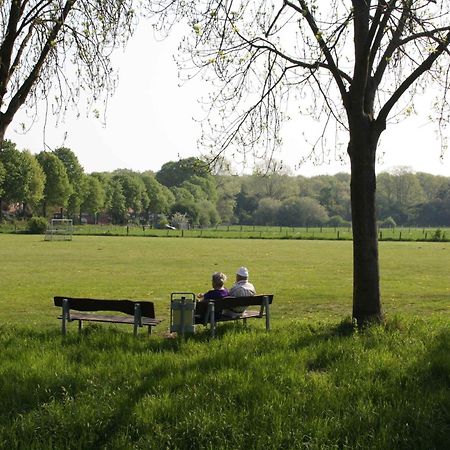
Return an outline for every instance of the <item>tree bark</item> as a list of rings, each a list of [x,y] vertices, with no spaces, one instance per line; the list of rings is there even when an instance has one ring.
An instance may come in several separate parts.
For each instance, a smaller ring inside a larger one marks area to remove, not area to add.
[[[378,240],[376,222],[375,199],[376,187],[375,156],[379,133],[373,130],[373,123],[368,117],[351,126],[348,151],[351,162],[351,194],[353,237],[353,316],[359,325],[363,325],[369,322],[380,322],[383,318],[379,284]]]

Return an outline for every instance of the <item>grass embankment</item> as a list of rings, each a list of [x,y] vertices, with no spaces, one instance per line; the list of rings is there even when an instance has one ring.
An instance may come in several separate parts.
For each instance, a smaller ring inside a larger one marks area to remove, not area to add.
[[[108,238],[104,237],[75,237],[72,242],[45,242],[38,236],[0,235],[0,318],[0,339],[0,448],[46,449],[143,448],[284,448],[445,449],[450,439],[450,259],[450,243],[384,243],[380,244],[383,301],[389,318],[386,326],[358,332],[342,319],[351,312],[351,242]],[[217,340],[209,341],[205,329],[186,341],[164,339],[167,321],[151,339],[143,332],[133,340],[131,327],[88,326],[79,337],[74,324],[63,341],[51,298],[56,294],[110,298],[153,299],[158,317],[168,318],[169,294],[174,291],[207,291],[211,272],[219,269],[231,275],[242,263],[248,266],[259,293],[274,292],[273,330],[266,334],[260,321],[249,321],[248,327],[221,324]]]

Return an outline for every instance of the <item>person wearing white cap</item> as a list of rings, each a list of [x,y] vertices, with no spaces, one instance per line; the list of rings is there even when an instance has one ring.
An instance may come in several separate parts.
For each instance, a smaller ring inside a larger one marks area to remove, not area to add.
[[[235,297],[245,297],[252,296],[256,295],[256,291],[254,285],[248,281],[249,275],[248,269],[245,267],[240,267],[236,273],[236,281],[229,291],[229,295]]]

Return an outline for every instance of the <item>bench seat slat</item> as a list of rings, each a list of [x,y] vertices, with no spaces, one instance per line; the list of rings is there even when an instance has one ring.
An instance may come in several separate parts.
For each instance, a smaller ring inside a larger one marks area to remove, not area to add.
[[[155,318],[155,315],[153,302],[141,300],[132,301],[130,300],[112,300],[102,299],[80,298],[56,296],[54,298],[54,305],[61,307],[64,299],[68,299],[71,310],[84,311],[110,311],[121,312],[125,314],[134,315],[134,307],[135,303],[139,303],[141,308],[141,315],[150,318]]]
[[[70,317],[70,321],[81,320],[81,321],[104,322],[113,323],[134,324],[134,317],[130,316],[120,316],[104,315],[100,315],[73,313],[71,311]],[[141,318],[142,324],[143,325],[155,326],[162,322],[160,319],[154,319],[143,317]],[[62,315],[57,318],[62,320]]]
[[[261,315],[258,311],[248,311],[248,310],[241,313],[235,313],[235,314],[231,316],[232,315],[223,314],[216,318],[216,321],[224,321],[235,320],[251,318],[259,318],[264,316],[265,314]]]
[[[269,295],[258,295],[250,297],[227,297],[219,299],[211,300],[209,301],[214,302],[216,310],[221,309],[228,309],[238,307],[261,306],[263,302],[265,297],[267,297],[269,301],[269,304],[271,304],[273,300],[273,294]]]

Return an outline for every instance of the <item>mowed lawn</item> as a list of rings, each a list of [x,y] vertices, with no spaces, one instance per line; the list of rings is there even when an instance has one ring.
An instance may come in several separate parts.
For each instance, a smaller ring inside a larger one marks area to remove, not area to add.
[[[285,318],[342,318],[351,314],[352,300],[352,243],[343,241],[251,240],[74,236],[73,241],[44,242],[41,236],[17,235],[0,235],[0,314],[2,322],[17,323],[31,322],[41,325],[56,325],[55,316],[57,312],[52,305],[52,296],[59,295],[119,299],[146,299],[155,301],[157,315],[167,319],[171,292],[204,292],[210,288],[210,276],[215,271],[222,271],[228,275],[228,287],[232,284],[235,271],[242,264],[249,268],[251,280],[259,293],[274,293],[275,298],[272,310],[274,319]],[[387,314],[392,315],[400,312],[407,315],[450,314],[450,243],[426,243],[382,242],[380,248],[381,287],[384,308]]]

